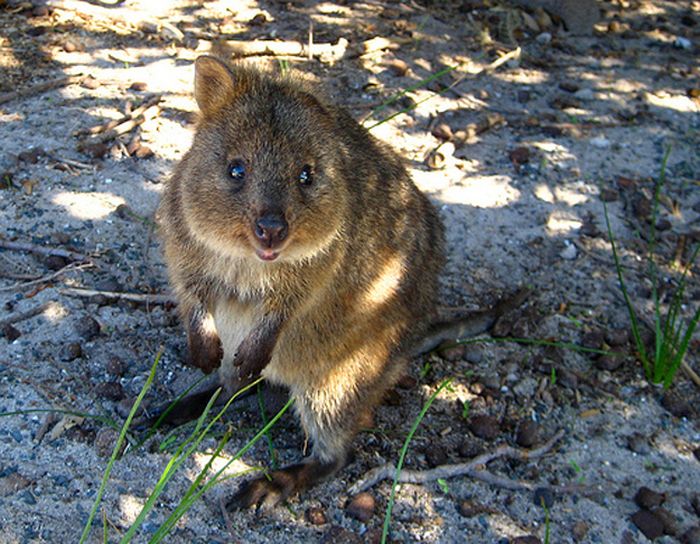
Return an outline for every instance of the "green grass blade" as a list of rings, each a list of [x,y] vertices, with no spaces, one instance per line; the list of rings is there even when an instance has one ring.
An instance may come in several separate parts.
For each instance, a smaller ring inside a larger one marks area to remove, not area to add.
[[[427,400],[417,418],[415,419],[401,450],[392,487],[389,501],[387,507],[384,520],[381,539],[381,544],[385,544],[388,534],[390,521],[399,477],[409,445],[417,429],[428,410],[440,392],[451,383],[452,379],[445,379],[439,386],[433,394]]]
[[[619,355],[614,352],[593,348],[589,348],[574,343],[544,340],[544,339],[512,337],[476,337],[456,341],[452,344],[446,344],[440,348],[448,348],[460,345],[466,345],[478,343],[514,343],[527,345],[553,347],[567,349],[578,352],[612,356]]]
[[[634,340],[642,362],[647,379],[652,379],[652,370],[640,332],[639,325],[635,311],[628,294],[622,273],[622,270],[614,239],[610,222],[606,203],[603,202],[607,230],[611,245],[616,272],[625,303],[626,304],[631,323]]]
[[[244,455],[255,443],[261,439],[264,435],[282,416],[293,404],[293,398],[290,398],[280,411],[247,443],[202,486],[197,489],[195,482],[191,485],[186,494],[186,498],[181,501],[175,509],[152,537],[148,543],[155,544],[161,542],[179,520],[191,507],[194,502],[202,495],[212,487],[225,478],[220,477],[224,471],[234,462]],[[256,385],[257,381],[250,385]]]
[[[669,368],[664,380],[664,387],[668,390],[676,373],[684,357],[693,334],[700,320],[700,308],[699,306],[694,315],[689,323],[682,341],[677,350],[674,358]]]
[[[94,503],[83,531],[80,538],[79,543],[83,544],[89,535],[92,524],[106,487],[112,469],[125,438],[127,431],[136,412],[152,383],[155,376],[156,370],[164,350],[162,347],[156,356],[147,379],[135,401],[126,420],[123,425],[109,461],[104,473]]]
[[[267,415],[265,410],[264,401],[262,393],[262,388],[260,383],[257,388],[257,396],[258,404],[263,425],[267,425],[268,421]],[[270,433],[268,431],[265,436],[268,446],[269,456],[270,454],[271,465],[273,469],[277,469],[276,452]]]

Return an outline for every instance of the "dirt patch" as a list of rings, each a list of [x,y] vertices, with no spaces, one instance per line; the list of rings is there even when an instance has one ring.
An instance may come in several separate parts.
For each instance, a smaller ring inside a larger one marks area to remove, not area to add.
[[[591,36],[574,37],[540,15],[492,2],[409,4],[370,2],[202,3],[183,1],[164,3],[130,1],[107,7],[85,2],[0,2],[0,94],[78,74],[79,82],[0,104],[0,240],[52,249],[51,255],[0,249],[0,321],[47,304],[37,315],[5,326],[0,341],[0,411],[56,408],[101,416],[119,424],[144,383],[160,345],[166,349],[146,404],[156,405],[192,384],[199,375],[181,364],[185,339],[171,303],[150,295],[169,295],[153,215],[166,176],[189,145],[193,126],[192,61],[216,39],[308,42],[310,20],[315,44],[349,44],[346,54],[308,59],[256,56],[250,61],[299,70],[318,80],[332,97],[368,125],[397,114],[371,130],[406,156],[417,184],[436,202],[447,228],[449,261],[441,282],[444,305],[466,311],[483,308],[524,284],[533,290],[528,302],[499,321],[493,335],[565,342],[623,354],[612,358],[561,347],[488,342],[445,351],[412,364],[411,373],[377,411],[373,429],[356,438],[356,458],[339,476],[264,516],[248,512],[223,515],[221,505],[236,483],[226,482],[205,495],[174,529],[170,542],[245,542],[377,541],[390,492],[388,480],[375,485],[358,502],[347,490],[371,468],[397,460],[399,449],[423,403],[446,377],[454,380],[438,397],[412,441],[405,465],[414,470],[467,461],[504,444],[537,448],[562,429],[565,436],[537,462],[498,458],[486,468],[502,480],[486,483],[466,476],[398,488],[390,538],[398,542],[515,542],[528,535],[553,542],[610,543],[643,542],[660,531],[659,542],[697,542],[700,477],[699,389],[681,373],[670,392],[648,385],[635,354],[605,225],[606,202],[633,304],[647,322],[653,317],[653,293],[646,262],[654,188],[666,149],[671,148],[654,231],[662,302],[666,308],[700,234],[699,81],[700,5],[696,2],[600,2],[604,16]],[[116,434],[102,419],[39,412],[2,418],[0,428],[0,533],[2,542],[77,542],[91,507]],[[130,526],[170,458],[161,433],[117,461],[101,507],[112,542]],[[173,479],[137,539],[145,542],[162,524],[217,445],[211,437]],[[147,101],[158,104],[122,135],[85,148],[73,133],[122,119]],[[238,409],[226,422],[234,431],[223,458],[231,455],[264,424],[255,400]],[[270,433],[278,464],[300,459],[304,438],[290,415]],[[700,301],[697,259],[689,272],[682,314],[692,316]],[[271,466],[269,443],[261,441],[243,457],[248,465]],[[78,296],[66,288],[137,294],[129,300],[107,295]],[[700,370],[698,334],[691,340],[686,363]],[[492,70],[482,70],[519,46],[520,54]],[[663,494],[661,499],[634,499],[642,486]],[[505,488],[503,479],[532,484],[518,490]],[[368,118],[397,91],[409,92]],[[102,539],[101,514],[90,540]],[[433,81],[420,82],[454,65]]]

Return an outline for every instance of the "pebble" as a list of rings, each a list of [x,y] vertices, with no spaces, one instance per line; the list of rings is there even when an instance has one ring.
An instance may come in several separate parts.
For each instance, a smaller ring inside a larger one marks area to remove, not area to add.
[[[36,164],[41,156],[46,154],[45,150],[41,147],[32,147],[27,150],[19,153],[17,157],[19,160],[31,164]]]
[[[549,508],[553,507],[554,501],[554,495],[549,488],[539,487],[534,490],[533,497],[533,503],[537,506]]]
[[[570,81],[564,81],[559,83],[559,88],[565,91],[570,93],[574,93],[578,91],[580,87],[577,83]]]
[[[567,240],[565,240],[564,243],[565,247],[560,253],[560,257],[566,260],[575,260],[577,256],[577,250],[576,246]]]
[[[21,336],[21,332],[11,324],[5,324],[2,328],[2,333],[9,343],[13,342]]]
[[[101,382],[95,386],[94,390],[97,397],[113,401],[118,401],[124,398],[124,391],[122,385],[118,382]]]
[[[69,260],[64,257],[55,255],[51,255],[44,258],[44,263],[47,268],[55,271],[59,270],[63,268],[69,264]]]
[[[404,61],[400,59],[393,59],[385,64],[391,73],[398,77],[405,76],[409,69],[408,64]]]
[[[686,38],[682,37],[677,37],[674,41],[673,43],[674,47],[681,49],[687,50],[691,50],[693,46],[692,47],[692,42]]]
[[[593,90],[586,88],[578,90],[574,93],[574,97],[580,100],[585,101],[591,101],[595,99],[595,94]]]
[[[454,136],[453,132],[449,125],[445,123],[438,123],[432,128],[431,133],[434,137],[440,140],[445,141],[451,140]]]
[[[619,193],[617,190],[609,188],[602,188],[600,191],[600,200],[604,202],[611,202],[619,200]]]
[[[63,47],[64,51],[69,53],[74,52],[78,49],[77,45],[73,42],[69,40],[68,40],[63,43]]]
[[[678,521],[674,515],[668,510],[662,507],[654,509],[654,515],[663,523],[664,533],[675,537],[679,536],[681,532],[681,527]]]
[[[539,428],[538,424],[530,419],[523,419],[519,424],[515,440],[518,445],[522,447],[529,448],[536,444],[538,440]]]
[[[689,529],[682,535],[681,540],[681,544],[700,544],[700,526],[696,526]]]
[[[349,502],[346,508],[346,512],[352,517],[364,523],[370,520],[375,512],[376,502],[373,496],[370,493],[364,492],[359,494]]]
[[[101,84],[98,80],[91,76],[88,76],[82,80],[81,85],[82,86],[93,91],[101,86]]]
[[[447,464],[448,460],[448,456],[446,451],[443,446],[431,444],[425,451],[426,460],[429,466],[432,468],[442,465]]]
[[[611,143],[609,140],[604,137],[600,136],[601,137],[596,137],[591,139],[589,142],[593,147],[600,149],[605,149],[609,147],[610,147]]]
[[[146,159],[152,157],[154,154],[153,150],[147,146],[141,145],[140,145],[136,151],[134,155],[136,158],[141,159]]]
[[[470,518],[488,511],[488,509],[483,505],[477,502],[470,499],[466,499],[461,501],[460,501],[457,508],[460,515],[464,517]]]
[[[99,159],[105,156],[105,155],[109,150],[109,146],[104,143],[98,142],[94,142],[92,143],[85,143],[79,146],[79,150],[85,154],[93,158]]]
[[[130,85],[129,90],[133,90],[139,92],[147,90],[148,86],[146,82],[139,81],[135,82],[134,82]]]
[[[360,536],[353,532],[340,526],[332,526],[323,536],[320,540],[320,544],[363,544],[363,540]]]
[[[469,423],[469,430],[476,436],[488,440],[493,440],[500,434],[500,428],[498,420],[494,417],[486,415],[476,415],[471,417]]]
[[[439,351],[440,356],[444,359],[451,362],[461,361],[464,357],[466,350],[466,345],[455,345],[448,347],[444,348]]]
[[[600,357],[595,361],[596,367],[602,370],[612,371],[616,370],[621,367],[624,362],[624,357],[620,356],[612,355],[604,355]]]
[[[582,521],[577,521],[572,529],[572,534],[576,542],[582,541],[586,536],[590,528],[588,524]]]
[[[319,526],[327,523],[327,520],[324,509],[320,507],[311,507],[306,510],[305,515],[307,521],[313,525]]]
[[[627,440],[627,445],[630,450],[638,454],[643,455],[648,455],[651,451],[651,447],[648,440],[646,436],[645,436],[640,433],[633,433]]]
[[[463,440],[458,449],[458,453],[460,457],[468,459],[475,457],[483,452],[483,448],[477,443],[472,440],[467,439]]]
[[[510,540],[510,544],[541,544],[541,540],[537,537],[533,535],[527,535],[525,536],[521,536],[514,538]]]
[[[94,447],[96,452],[99,457],[107,457],[111,455],[118,438],[118,434],[116,430],[110,427],[101,427],[96,434],[94,441]]]
[[[683,399],[676,394],[671,392],[666,392],[661,401],[662,406],[673,415],[680,418],[683,417],[689,417],[692,412],[689,404]]]
[[[665,495],[652,490],[645,486],[641,486],[634,497],[634,502],[641,508],[649,510],[662,504],[665,500]]]
[[[544,32],[540,34],[535,38],[537,42],[541,45],[546,45],[550,43],[552,39],[552,34],[548,32]]]
[[[59,352],[59,358],[61,361],[68,362],[76,359],[82,356],[82,349],[80,344],[76,342],[72,342],[67,344],[63,345]]]
[[[116,356],[112,356],[108,361],[106,367],[106,371],[111,375],[119,377],[124,375],[125,370],[125,366],[123,362],[120,358]]]
[[[84,340],[89,341],[93,339],[99,335],[101,329],[99,324],[92,316],[84,316],[77,321],[74,325],[75,332]]]
[[[631,520],[633,523],[648,539],[653,540],[662,536],[664,531],[664,527],[662,521],[651,512],[647,510],[640,510],[631,516]]]
[[[509,152],[509,158],[514,165],[517,166],[530,162],[531,154],[529,148],[521,146],[514,149]]]

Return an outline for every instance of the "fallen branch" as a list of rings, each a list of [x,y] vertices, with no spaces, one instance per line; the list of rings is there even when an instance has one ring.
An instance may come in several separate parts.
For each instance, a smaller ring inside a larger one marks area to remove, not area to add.
[[[26,320],[36,316],[43,313],[56,305],[51,302],[36,307],[30,310],[23,312],[17,313],[8,317],[4,319],[0,320],[0,329],[6,326]]]
[[[52,80],[36,84],[26,88],[0,94],[0,105],[19,98],[25,98],[58,88],[81,82],[84,76],[82,75],[73,75]]]
[[[94,135],[110,131],[121,125],[142,115],[151,107],[157,105],[162,99],[162,95],[155,95],[142,103],[140,106],[128,114],[119,119],[114,119],[102,124],[87,128],[79,129],[72,134],[75,136]]]
[[[152,104],[140,114],[129,118],[110,129],[86,139],[79,144],[79,148],[96,144],[97,143],[104,143],[116,138],[121,135],[129,132],[143,123],[156,117],[160,114],[161,110],[157,104]]]
[[[81,264],[71,263],[53,273],[33,280],[13,285],[6,287],[0,288],[0,292],[16,291],[24,289],[31,286],[48,282],[71,270],[78,270],[95,266],[91,263],[85,263]]]
[[[79,253],[67,250],[42,246],[40,246],[33,244],[0,240],[0,249],[6,249],[25,252],[35,253],[50,256],[56,256],[65,258],[80,262],[84,262],[89,260],[89,257]]]
[[[96,290],[77,288],[63,288],[58,290],[61,294],[69,296],[80,297],[89,297],[102,296],[106,298],[149,304],[176,304],[176,299],[168,295],[148,294],[108,291]]]
[[[483,467],[497,458],[514,459],[525,461],[539,458],[549,452],[564,435],[564,431],[560,430],[548,441],[538,448],[531,450],[520,449],[505,445],[499,447],[495,450],[478,456],[466,463],[439,466],[429,470],[402,470],[399,474],[397,479],[398,483],[424,483],[460,476],[467,476],[513,490],[527,490],[542,486],[520,481],[504,478],[485,472]],[[371,470],[362,478],[348,489],[349,494],[354,495],[369,488],[386,479],[393,479],[396,474],[396,466],[390,463]],[[566,490],[570,488],[552,488]]]

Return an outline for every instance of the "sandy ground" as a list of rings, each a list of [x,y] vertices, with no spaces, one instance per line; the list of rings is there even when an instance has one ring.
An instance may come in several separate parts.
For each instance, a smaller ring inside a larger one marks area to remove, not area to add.
[[[622,358],[598,357],[566,348],[486,343],[446,351],[414,363],[410,374],[377,411],[374,428],[356,438],[356,460],[332,480],[266,514],[223,513],[221,505],[237,484],[228,481],[211,489],[177,525],[168,542],[375,542],[391,488],[387,480],[368,489],[375,506],[363,521],[352,515],[348,488],[372,468],[393,461],[423,403],[445,378],[453,378],[451,387],[441,392],[411,443],[406,463],[413,470],[464,461],[505,444],[540,446],[561,429],[565,435],[547,455],[532,462],[498,459],[487,466],[500,480],[487,484],[466,476],[398,488],[390,538],[396,542],[543,542],[548,529],[551,543],[644,543],[635,495],[642,485],[665,495],[662,510],[649,515],[648,532],[665,519],[659,542],[700,543],[700,441],[698,388],[681,373],[669,393],[646,382],[629,340],[629,320],[621,297],[605,225],[603,200],[607,205],[633,303],[648,321],[653,309],[646,257],[651,196],[666,147],[672,146],[657,221],[657,260],[665,305],[700,236],[699,78],[700,6],[697,2],[602,2],[604,18],[591,37],[575,37],[494,2],[457,2],[433,6],[371,2],[126,2],[112,8],[77,2],[55,2],[52,8],[0,1],[0,94],[68,75],[89,74],[92,79],[0,104],[0,239],[89,255],[91,265],[14,250],[0,250],[0,321],[49,303],[42,313],[4,328],[0,344],[0,412],[52,408],[101,415],[120,426],[161,345],[165,351],[146,402],[153,407],[197,380],[197,372],[182,365],[184,336],[172,306],[70,295],[66,288],[168,295],[168,289],[153,214],[170,170],[189,145],[193,128],[192,63],[213,38],[307,40],[311,20],[316,43],[334,43],[345,37],[352,48],[377,35],[401,40],[401,46],[336,61],[289,58],[286,64],[315,78],[360,120],[397,91],[409,89],[448,65],[458,69],[416,89],[372,117],[367,126],[414,103],[418,106],[371,130],[406,156],[416,182],[436,203],[447,228],[449,259],[442,282],[444,305],[475,311],[526,284],[533,291],[525,305],[501,319],[494,334],[568,342],[623,353]],[[0,542],[78,542],[117,434],[101,420],[36,412],[0,418]],[[173,452],[159,450],[164,433],[116,461],[90,541],[101,541],[104,521],[110,542],[118,541],[134,520]],[[161,112],[115,142],[81,151],[74,132],[117,119],[156,93],[162,95]],[[217,445],[216,437],[205,440],[168,486],[135,540],[145,543],[173,509]],[[301,458],[304,439],[292,416],[286,416],[270,433],[276,457],[282,464]],[[247,407],[232,414],[225,424],[234,432],[218,467],[263,426],[259,409]],[[689,276],[683,313],[691,316],[700,301],[697,260]],[[268,442],[261,441],[243,457],[248,466],[271,466]],[[519,44],[521,56],[491,71],[478,72]],[[698,372],[700,342],[696,333],[685,361]],[[134,134],[152,153],[151,157],[128,156]],[[525,482],[518,491],[503,487],[503,480]],[[281,68],[280,59],[255,59]],[[538,503],[544,487],[548,513]],[[535,435],[523,436],[523,427],[535,427]],[[454,137],[442,144],[447,126]],[[453,89],[435,92],[461,79]]]

